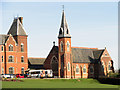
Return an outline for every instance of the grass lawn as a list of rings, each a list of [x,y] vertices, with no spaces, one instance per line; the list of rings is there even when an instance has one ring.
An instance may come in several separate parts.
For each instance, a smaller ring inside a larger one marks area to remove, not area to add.
[[[19,82],[7,81],[3,81],[2,84],[2,88],[118,88],[118,85],[114,85],[104,84],[99,83],[97,80],[93,79],[78,79],[80,80],[76,79],[20,79],[24,81],[23,82]]]

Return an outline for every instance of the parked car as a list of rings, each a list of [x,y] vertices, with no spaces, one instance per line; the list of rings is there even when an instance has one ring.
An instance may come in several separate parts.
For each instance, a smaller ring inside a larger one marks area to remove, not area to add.
[[[16,74],[16,77],[19,78],[24,78],[24,74]]]
[[[2,78],[14,78],[16,76],[12,74],[4,74],[3,73]]]

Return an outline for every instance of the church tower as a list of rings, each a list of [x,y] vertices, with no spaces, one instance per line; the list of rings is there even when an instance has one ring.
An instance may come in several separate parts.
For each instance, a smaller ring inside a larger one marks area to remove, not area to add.
[[[68,28],[67,22],[65,16],[64,10],[63,9],[62,16],[61,25],[59,31],[58,40],[59,54],[58,52],[59,60],[59,64],[58,73],[59,77],[64,78],[71,78],[71,39],[70,32]]]

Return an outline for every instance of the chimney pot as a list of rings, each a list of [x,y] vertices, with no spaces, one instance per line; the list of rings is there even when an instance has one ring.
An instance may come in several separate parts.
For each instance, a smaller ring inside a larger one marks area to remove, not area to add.
[[[22,25],[23,23],[23,17],[19,17],[19,19],[21,23]]]

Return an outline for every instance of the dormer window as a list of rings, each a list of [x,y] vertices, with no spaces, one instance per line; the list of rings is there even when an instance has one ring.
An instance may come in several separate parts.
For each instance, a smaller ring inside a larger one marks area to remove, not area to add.
[[[68,35],[69,33],[68,28],[66,32]]]
[[[21,43],[21,52],[24,52],[24,45],[25,44]]]
[[[13,45],[10,44],[9,47],[9,51],[13,51]]]

